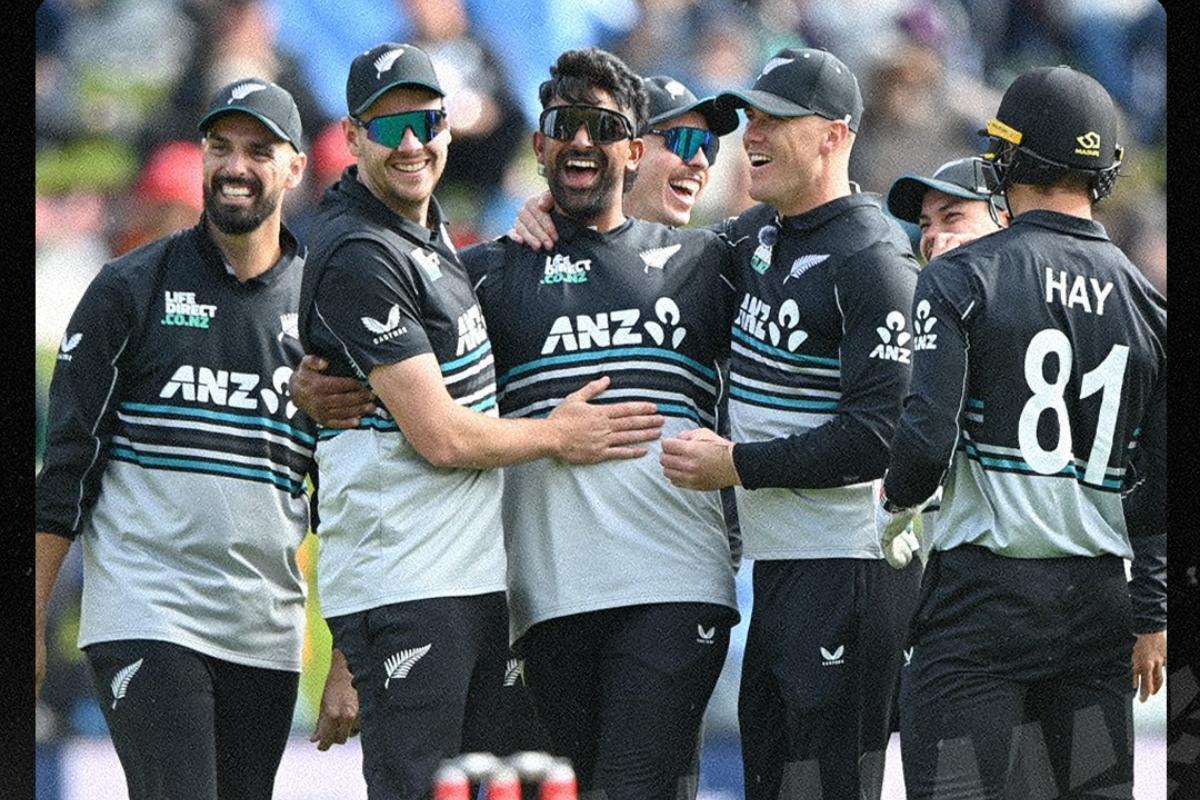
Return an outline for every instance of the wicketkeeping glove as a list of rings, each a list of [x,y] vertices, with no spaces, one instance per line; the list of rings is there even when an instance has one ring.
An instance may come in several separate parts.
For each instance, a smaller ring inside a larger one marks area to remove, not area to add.
[[[876,530],[879,537],[883,554],[889,565],[896,569],[904,569],[910,562],[914,554],[920,550],[920,542],[912,528],[913,517],[920,510],[920,506],[909,508],[895,508],[890,505],[881,490],[879,501],[876,506],[875,515]]]

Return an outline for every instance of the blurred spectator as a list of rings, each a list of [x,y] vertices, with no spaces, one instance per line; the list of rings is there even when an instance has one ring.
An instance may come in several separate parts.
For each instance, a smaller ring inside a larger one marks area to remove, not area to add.
[[[438,198],[447,208],[447,216],[456,222],[455,243],[460,246],[479,240],[478,218],[500,188],[505,168],[519,146],[528,141],[530,133],[502,63],[473,29],[462,0],[398,0],[406,11],[413,32],[407,40],[423,49],[432,60],[445,94],[445,104],[452,135],[450,151],[438,190]]]
[[[190,54],[183,60],[187,65],[169,100],[154,122],[144,130],[140,145],[142,153],[147,153],[164,140],[196,138],[195,121],[204,113],[213,94],[218,88],[241,78],[256,77],[275,82],[293,95],[300,111],[304,131],[318,131],[328,120],[313,97],[294,57],[278,46],[276,22],[265,0],[184,0],[184,7],[195,21],[199,34],[192,39]]]
[[[1096,78],[1133,117],[1133,133],[1142,143],[1159,143],[1165,140],[1165,63],[1166,11],[1156,0],[1068,0],[1064,3],[1063,22],[1066,35],[1077,56],[1076,61],[1079,68]]]
[[[599,46],[614,51],[616,42],[638,23],[639,16],[639,0],[499,0],[468,0],[468,7],[475,30],[488,41],[503,62],[513,82],[512,88],[531,130],[541,111],[537,90],[548,68],[565,49]]]
[[[309,160],[307,173],[299,190],[286,194],[284,201],[284,222],[300,242],[306,242],[308,227],[315,214],[321,198],[326,189],[338,179],[346,166],[355,163],[355,159],[348,149],[340,120],[330,122],[313,137],[308,152]]]
[[[395,35],[398,30],[406,30],[407,20],[398,3],[376,0],[267,0],[268,7],[279,28],[278,45],[290,52],[300,54],[299,68],[316,104],[312,110],[329,119],[338,119],[346,113],[346,89],[347,67],[356,56]],[[303,122],[306,131],[317,131],[319,126],[310,127],[306,118]],[[306,103],[294,95],[303,113]]]
[[[865,191],[884,192],[895,178],[904,173],[931,174],[941,164],[949,160],[978,153],[982,142],[976,134],[983,122],[963,115],[946,94],[943,65],[936,51],[926,45],[907,43],[899,46],[875,63],[864,88],[864,111],[862,123],[850,159],[850,175]]]
[[[111,238],[113,256],[120,255],[164,235],[195,225],[203,208],[203,190],[195,176],[202,173],[202,149],[196,140],[175,140],[162,145],[151,154],[135,183],[120,204],[123,208],[115,216],[116,225]]]

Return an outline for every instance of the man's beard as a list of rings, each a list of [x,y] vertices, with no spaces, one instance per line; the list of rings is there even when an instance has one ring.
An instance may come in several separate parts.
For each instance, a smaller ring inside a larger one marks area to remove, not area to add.
[[[206,216],[219,231],[228,235],[238,235],[250,233],[258,228],[279,206],[282,190],[272,195],[263,195],[261,183],[251,178],[243,179],[214,177],[210,184],[205,186],[203,194],[204,208]],[[222,201],[220,191],[223,185],[246,186],[251,192],[251,196],[257,198],[248,206],[230,206]]]
[[[608,210],[615,196],[619,205],[620,195],[615,190],[619,175],[609,169],[610,161],[603,152],[571,149],[564,149],[554,163],[545,170],[549,189],[558,207],[568,216],[579,221],[590,222]],[[575,158],[585,158],[597,161],[599,174],[595,183],[587,189],[576,189],[568,186],[560,179],[566,170],[566,161]]]

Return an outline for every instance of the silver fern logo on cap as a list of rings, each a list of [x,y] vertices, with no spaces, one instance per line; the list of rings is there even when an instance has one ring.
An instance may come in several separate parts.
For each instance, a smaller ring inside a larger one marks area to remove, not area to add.
[[[377,79],[381,78],[383,74],[391,69],[395,61],[406,51],[403,47],[387,51],[376,59],[373,64],[377,71]]]
[[[243,83],[233,88],[230,93],[230,97],[227,101],[227,104],[242,100],[249,95],[255,92],[264,90],[268,87],[260,83]]]

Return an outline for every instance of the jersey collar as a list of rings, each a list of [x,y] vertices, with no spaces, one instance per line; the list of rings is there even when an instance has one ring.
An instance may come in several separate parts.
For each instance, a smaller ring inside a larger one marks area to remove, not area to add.
[[[223,254],[208,232],[206,215],[203,211],[197,224],[192,230],[197,248],[204,262],[224,278],[243,285],[271,285],[289,272],[289,268],[298,258],[303,259],[306,250],[285,225],[281,224],[280,235],[281,258],[266,271],[243,282],[228,271]]]
[[[1104,240],[1110,239],[1103,225],[1096,221],[1053,211],[1039,209],[1021,213],[1013,219],[1011,225],[1028,224],[1046,228],[1076,236]]]
[[[878,202],[872,194],[859,192],[840,197],[801,214],[779,218],[777,213],[776,219],[781,227],[788,230],[805,231],[816,229],[838,216],[850,210],[865,206],[879,206]]]
[[[346,168],[338,182],[326,190],[329,195],[341,194],[362,213],[375,222],[398,232],[418,245],[429,248],[437,246],[453,252],[448,236],[444,214],[436,197],[431,196],[427,216],[427,225],[421,225],[395,213],[376,197],[369,190],[358,178],[358,167],[352,164]]]

